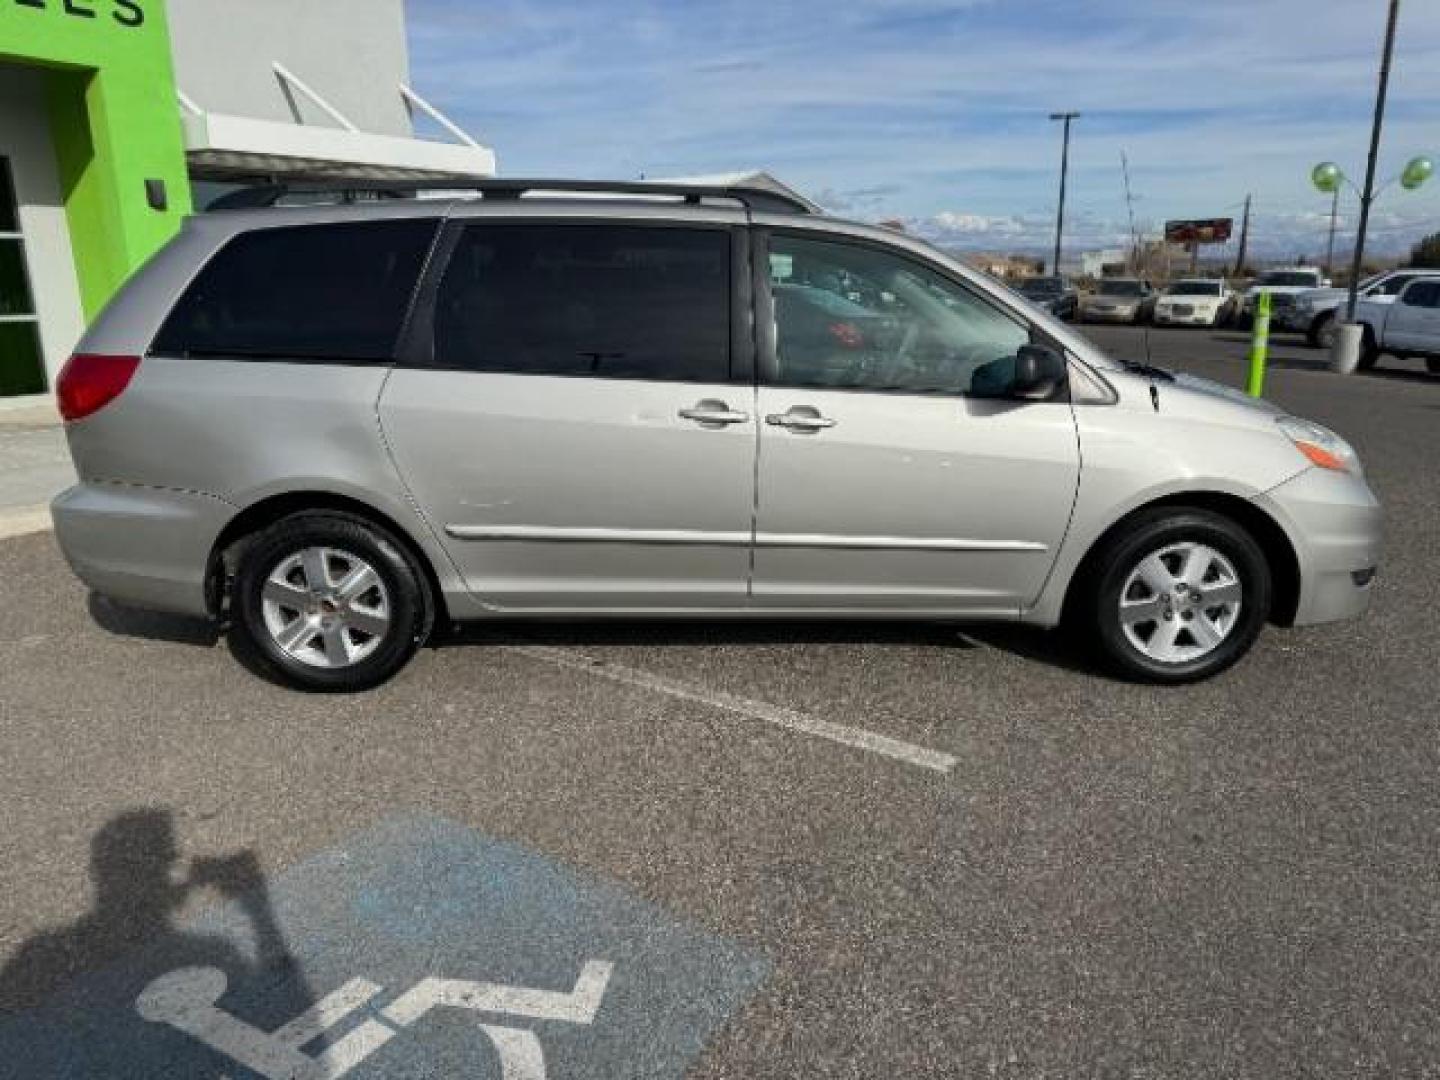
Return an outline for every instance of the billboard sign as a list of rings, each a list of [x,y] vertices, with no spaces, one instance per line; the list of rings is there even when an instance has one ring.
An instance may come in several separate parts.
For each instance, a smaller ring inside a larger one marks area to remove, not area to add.
[[[1233,223],[1232,218],[1217,218],[1215,219],[1175,220],[1166,222],[1164,235],[1166,243],[1179,244],[1206,244],[1227,242],[1231,238]]]

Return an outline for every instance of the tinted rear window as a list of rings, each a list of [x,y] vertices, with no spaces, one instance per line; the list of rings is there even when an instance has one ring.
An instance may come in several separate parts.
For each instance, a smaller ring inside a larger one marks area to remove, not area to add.
[[[454,252],[436,297],[434,364],[445,368],[545,375],[591,375],[600,377],[719,382],[728,378],[730,341],[730,237],[727,230],[629,225],[559,224],[498,224],[468,226]]]
[[[183,295],[152,346],[157,353],[281,358],[378,361],[391,358],[426,253],[438,226],[432,219],[270,228],[238,236],[215,255]]]

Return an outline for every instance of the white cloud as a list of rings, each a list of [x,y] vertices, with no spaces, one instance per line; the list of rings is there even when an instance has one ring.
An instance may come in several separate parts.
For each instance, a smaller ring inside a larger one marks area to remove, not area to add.
[[[1363,164],[1383,11],[1352,0],[1149,0],[941,2],[937,0],[856,0],[852,2],[723,0],[677,8],[654,0],[493,0],[410,0],[414,78],[421,90],[496,147],[505,171],[618,177],[715,172],[749,164],[768,169],[838,211],[868,218],[899,216],[946,237],[1005,237],[1042,244],[1053,220],[1059,145],[1050,110],[1073,106],[1084,113],[1074,132],[1069,210],[1077,243],[1106,242],[1129,231],[1118,158],[1128,151],[1138,211],[1156,227],[1167,218],[1234,215],[1247,192],[1255,196],[1255,241],[1259,247],[1323,246],[1329,203],[1307,183],[1311,164],[1333,158],[1358,177]],[[1440,95],[1440,24],[1430,0],[1404,9],[1383,156],[1387,176],[1414,152],[1440,153],[1435,117]],[[1439,179],[1419,193],[1386,192],[1377,242],[1397,247],[1440,218]]]

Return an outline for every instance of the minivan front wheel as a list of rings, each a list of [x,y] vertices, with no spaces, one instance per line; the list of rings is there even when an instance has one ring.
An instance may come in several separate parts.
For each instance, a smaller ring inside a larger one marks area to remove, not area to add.
[[[1249,650],[1269,616],[1272,582],[1266,557],[1249,533],[1225,516],[1201,509],[1160,508],[1138,516],[1124,532],[1111,538],[1088,564],[1095,569],[1083,609],[1103,658],[1123,676],[1149,682],[1180,683],[1204,679],[1230,666]]]
[[[355,691],[383,683],[407,663],[429,631],[430,616],[423,576],[403,547],[371,523],[343,514],[315,512],[290,516],[265,529],[244,546],[239,558],[231,594],[232,636],[239,653],[279,681],[302,690]]]

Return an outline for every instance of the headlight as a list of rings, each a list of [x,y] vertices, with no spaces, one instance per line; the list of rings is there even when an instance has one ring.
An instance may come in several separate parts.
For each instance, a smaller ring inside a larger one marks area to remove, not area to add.
[[[1358,456],[1354,450],[1343,438],[1321,425],[1299,418],[1286,416],[1277,418],[1277,425],[1311,463],[1321,468],[1360,475],[1362,470]]]

